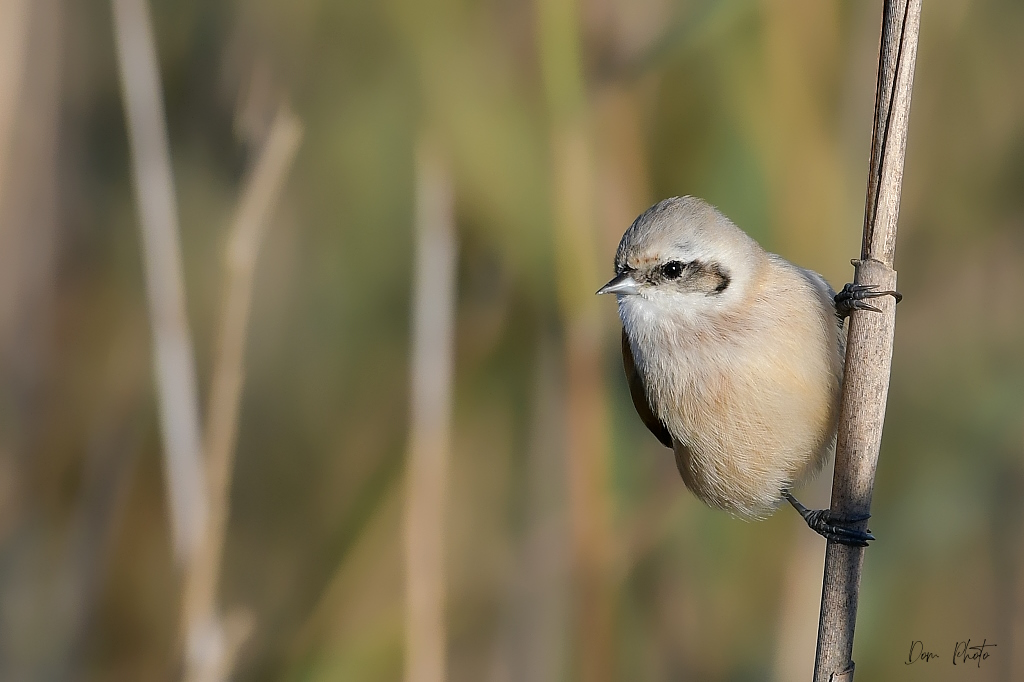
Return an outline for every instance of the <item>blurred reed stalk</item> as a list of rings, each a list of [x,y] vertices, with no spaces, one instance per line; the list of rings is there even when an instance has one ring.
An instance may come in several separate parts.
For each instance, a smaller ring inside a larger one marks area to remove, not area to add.
[[[185,569],[181,621],[185,646],[185,679],[191,682],[219,682],[228,678],[238,649],[252,628],[252,615],[244,608],[235,609],[222,619],[217,604],[217,589],[230,505],[230,489],[244,375],[243,367],[246,333],[250,313],[256,261],[269,223],[302,138],[302,125],[287,105],[281,104],[260,153],[243,184],[243,190],[235,211],[225,253],[226,283],[208,407],[205,445],[206,449],[209,515],[199,547]]]
[[[206,483],[202,463],[197,389],[193,349],[186,311],[178,219],[173,178],[152,24],[146,0],[111,0],[115,40],[132,164],[132,175],[141,228],[145,278],[153,346],[153,360],[164,454],[164,466],[175,559],[179,566],[188,566],[197,550],[207,521]]]
[[[28,0],[3,0],[0,4],[0,200],[5,186],[4,178],[8,169],[8,158],[18,106],[22,82],[24,76],[29,34],[30,4]]]
[[[4,407],[6,423],[0,429],[0,541],[30,501],[15,482],[37,466],[33,440],[51,430],[40,421],[53,308],[59,181],[59,159],[62,101],[64,19],[61,5],[50,1],[0,0],[0,402]]]
[[[603,334],[594,291],[600,283],[595,263],[595,174],[588,100],[583,72],[579,8],[574,0],[537,0],[540,59],[550,124],[551,164],[558,298],[565,336],[567,441],[566,446],[573,577],[574,672],[577,679],[593,682],[612,679],[614,666],[611,570],[611,549],[606,390],[603,379],[602,350]]]
[[[58,386],[65,379],[58,370],[67,366],[55,351],[60,333],[57,293],[58,237],[60,233],[63,173],[70,155],[62,144],[67,95],[65,84],[66,6],[58,0],[0,0],[0,680],[59,679],[59,668],[71,627],[67,614],[77,606],[76,583],[66,578],[80,567],[64,563],[60,545],[65,536],[63,508],[52,504],[51,483],[57,470],[67,462],[70,448],[54,447],[54,434],[63,433],[67,424],[54,418],[65,414]]]
[[[887,290],[896,290],[896,272],[893,267],[911,96],[919,30],[921,0],[886,0],[884,5],[873,130],[861,257],[855,261],[855,282]],[[865,516],[869,514],[884,419],[892,359],[896,301],[888,296],[874,300],[883,312],[855,311],[849,321],[847,351],[839,422],[831,510],[836,516]],[[813,682],[850,682],[853,678],[852,652],[864,548],[842,545],[829,541],[827,545],[815,669]]]
[[[444,154],[433,139],[423,135],[416,149],[415,194],[415,267],[412,297],[412,337],[410,407],[410,429],[406,478],[405,531],[406,632],[405,647],[405,682],[442,682],[446,677],[446,653],[447,643],[445,613],[446,590],[444,560],[445,535],[444,528],[448,479],[453,371],[457,249],[454,221],[454,196],[451,176]]]

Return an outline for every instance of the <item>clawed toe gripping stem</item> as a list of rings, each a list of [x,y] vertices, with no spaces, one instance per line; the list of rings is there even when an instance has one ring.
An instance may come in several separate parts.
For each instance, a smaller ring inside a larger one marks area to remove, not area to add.
[[[835,542],[852,546],[864,547],[868,546],[868,542],[875,539],[871,533],[870,529],[863,531],[853,526],[869,519],[870,515],[855,517],[840,517],[832,514],[829,509],[812,510],[807,508],[788,492],[782,494],[803,518],[810,528],[827,539]]]
[[[881,309],[869,304],[866,299],[875,298],[888,295],[893,296],[898,304],[902,300],[902,296],[899,292],[887,290],[883,291],[877,290],[876,285],[847,283],[840,292],[835,295],[834,300],[837,315],[840,319],[844,319],[850,315],[853,310],[867,310],[881,313]]]

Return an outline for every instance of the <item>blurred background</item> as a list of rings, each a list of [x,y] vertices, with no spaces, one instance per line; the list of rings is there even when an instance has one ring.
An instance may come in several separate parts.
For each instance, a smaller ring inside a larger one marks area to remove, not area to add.
[[[440,649],[444,679],[492,682],[578,680],[799,680],[811,677],[825,543],[786,508],[764,522],[746,523],[704,507],[685,491],[673,461],[633,413],[622,372],[615,301],[592,293],[610,277],[617,240],[636,215],[659,198],[694,193],[717,205],[764,246],[843,285],[859,252],[881,18],[881,0],[411,0],[149,1],[149,19],[121,24],[144,47],[152,27],[170,155],[187,318],[197,399],[190,407],[207,438],[234,261],[225,255],[250,187],[263,233],[251,281],[249,319],[241,325],[244,372],[237,422],[223,557],[175,543],[153,348],[136,174],[149,172],[131,154],[120,72],[145,62],[115,37],[116,11],[148,6],[135,0],[0,0],[0,680],[174,680],[186,673],[194,634],[182,596],[198,555],[213,556],[214,656],[235,680],[413,680],[403,661]],[[854,658],[860,680],[1024,680],[1024,47],[1024,5],[1016,0],[938,0],[923,7],[896,264],[904,293],[871,523],[878,540],[866,554]],[[428,607],[425,648],[408,647],[406,590],[426,590]],[[954,644],[997,643],[981,666],[952,666]],[[815,506],[827,506],[830,475],[802,494]],[[914,639],[940,658],[905,666]],[[271,154],[281,124],[291,131],[292,150]]]

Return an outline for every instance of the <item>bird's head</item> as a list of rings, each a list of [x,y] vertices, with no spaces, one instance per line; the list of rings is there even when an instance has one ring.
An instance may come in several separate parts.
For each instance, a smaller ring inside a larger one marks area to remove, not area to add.
[[[759,268],[767,256],[758,244],[712,206],[700,199],[688,196],[667,199],[654,205],[637,218],[621,238],[615,259],[615,277],[599,290],[597,294],[616,294],[625,323],[627,315],[656,318],[665,322],[706,320],[742,306]]]

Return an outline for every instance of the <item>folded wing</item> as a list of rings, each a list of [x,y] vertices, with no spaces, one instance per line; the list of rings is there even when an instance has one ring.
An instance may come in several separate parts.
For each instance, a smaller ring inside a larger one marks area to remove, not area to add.
[[[623,364],[632,401],[635,408],[642,421],[661,443],[667,447],[672,448],[672,438],[667,428],[655,415],[648,401],[643,381],[636,368],[633,356],[625,330],[623,330],[621,340]]]

